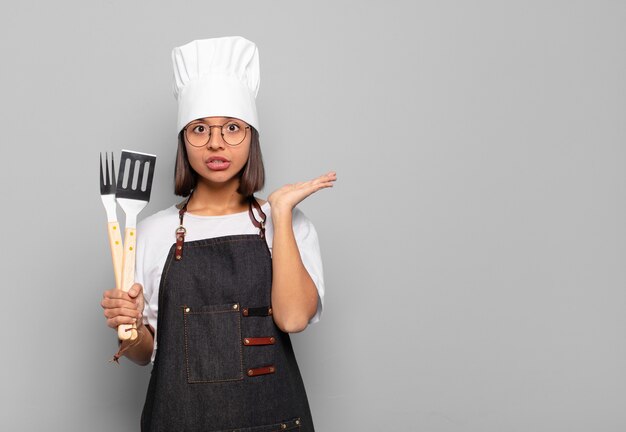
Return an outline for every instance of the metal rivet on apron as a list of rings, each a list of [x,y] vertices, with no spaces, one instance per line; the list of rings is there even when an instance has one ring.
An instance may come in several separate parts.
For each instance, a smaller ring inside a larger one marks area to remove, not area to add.
[[[272,315],[272,309],[270,306],[268,309],[268,314],[271,315]]]
[[[237,310],[238,308],[238,304],[234,304],[233,307],[234,310]]]
[[[244,339],[244,344],[249,344],[249,339],[245,338],[247,339]]]
[[[288,426],[284,423],[281,423],[281,429],[286,429],[287,427]]]
[[[273,368],[275,367],[271,367],[269,368],[270,372],[274,372],[275,369]]]
[[[182,246],[177,246],[177,250],[182,250]]]
[[[251,376],[252,376],[253,372],[252,368],[251,370],[250,368],[247,372],[248,375]]]
[[[300,424],[300,420],[298,419],[296,419],[295,422],[296,425],[299,425]]]
[[[190,312],[190,308],[188,307],[186,307],[185,310],[185,312],[188,312],[186,313]]]
[[[274,343],[275,342],[275,338],[273,337],[271,337],[270,340],[271,343]]]

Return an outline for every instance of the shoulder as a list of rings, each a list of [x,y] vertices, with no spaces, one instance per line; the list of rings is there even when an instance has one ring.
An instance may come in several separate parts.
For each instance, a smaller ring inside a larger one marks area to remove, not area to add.
[[[138,223],[137,229],[139,233],[145,234],[149,234],[156,231],[157,232],[166,228],[171,230],[172,226],[176,226],[178,219],[178,209],[173,205],[165,209],[159,211],[147,217]]]

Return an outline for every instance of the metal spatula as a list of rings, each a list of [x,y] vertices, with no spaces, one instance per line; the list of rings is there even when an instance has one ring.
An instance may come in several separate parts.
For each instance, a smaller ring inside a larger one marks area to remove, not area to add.
[[[123,261],[122,270],[122,290],[127,292],[134,283],[135,263],[136,231],[137,217],[139,213],[149,202],[156,160],[157,156],[123,149],[121,157],[116,190],[116,199],[126,216]],[[119,340],[137,339],[136,325],[118,325],[118,336]]]
[[[105,156],[105,167],[103,170],[103,162],[100,154],[100,188],[102,201],[106,211],[108,221],[107,228],[113,265],[115,278],[115,285],[117,289],[121,289],[121,279],[123,252],[121,233],[116,213],[116,207],[115,194],[116,190],[115,169],[113,155],[111,152],[111,161],[109,165],[108,152]],[[102,172],[105,171],[106,175]]]

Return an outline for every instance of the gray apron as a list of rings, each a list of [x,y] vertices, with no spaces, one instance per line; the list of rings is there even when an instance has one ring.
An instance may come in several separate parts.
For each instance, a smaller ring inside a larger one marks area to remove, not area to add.
[[[208,239],[184,242],[184,230],[182,224],[186,203],[180,211],[181,225],[177,231],[177,241],[170,250],[161,277],[158,302],[157,341],[158,346],[141,419],[141,430],[145,432],[168,431],[235,432],[314,431],[308,400],[289,336],[275,325],[271,308],[272,260],[264,235],[265,215],[254,198],[250,196],[249,211],[252,223],[260,229],[259,234],[231,235]],[[257,221],[252,211],[253,204],[264,220]]]

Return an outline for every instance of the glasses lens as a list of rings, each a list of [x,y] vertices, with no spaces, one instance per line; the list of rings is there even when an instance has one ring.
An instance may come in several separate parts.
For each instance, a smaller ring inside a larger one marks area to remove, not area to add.
[[[188,126],[185,131],[186,137],[188,142],[193,146],[202,146],[206,145],[209,140],[210,134],[210,129],[207,124],[201,123],[195,123]]]
[[[225,142],[230,145],[236,145],[241,143],[244,139],[246,135],[246,128],[240,123],[235,121],[231,121],[222,126],[222,132]]]
[[[189,124],[189,126],[185,129],[185,135],[187,140],[192,146],[201,147],[206,145],[209,141],[211,133],[211,128],[208,124],[200,122]],[[235,121],[230,121],[222,126],[222,135],[225,142],[232,146],[240,144],[246,138],[246,128],[242,123]]]

